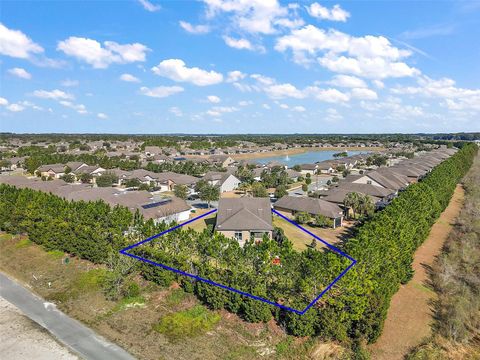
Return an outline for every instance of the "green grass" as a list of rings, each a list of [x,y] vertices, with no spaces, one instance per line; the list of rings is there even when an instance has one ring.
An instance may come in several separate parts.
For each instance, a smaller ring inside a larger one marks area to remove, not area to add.
[[[33,243],[27,238],[23,238],[15,244],[15,247],[18,249],[27,247],[31,245]]]
[[[104,282],[107,275],[108,271],[104,269],[94,269],[80,274],[77,279],[72,283],[72,289],[77,290],[81,292],[91,292],[95,291],[100,290]]]
[[[158,332],[167,336],[171,340],[176,340],[187,337],[198,336],[212,329],[214,326],[221,318],[219,314],[207,310],[204,306],[197,305],[192,308],[167,315],[162,318],[158,324],[154,325],[153,329]]]
[[[166,297],[166,301],[167,305],[171,306],[175,306],[178,305],[184,301],[188,296],[188,295],[183,289],[179,288],[180,289],[175,289],[171,291],[169,295]]]
[[[0,234],[0,241],[11,240],[14,236],[12,234],[4,233],[5,234]]]
[[[65,255],[65,253],[61,251],[57,250],[51,250],[46,253],[54,259],[60,259],[64,257]]]

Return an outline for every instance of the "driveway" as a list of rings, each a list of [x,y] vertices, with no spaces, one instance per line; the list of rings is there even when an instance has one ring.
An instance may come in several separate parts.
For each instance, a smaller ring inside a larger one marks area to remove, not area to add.
[[[47,330],[62,343],[85,359],[102,360],[112,360],[116,359],[125,360],[132,360],[134,357],[118,346],[108,341],[91,330],[79,322],[69,317],[56,308],[55,304],[47,302],[34,294],[15,281],[0,273],[0,296],[15,306],[31,319]]]
[[[316,175],[311,176],[312,182],[308,187],[308,191],[314,191],[321,190],[325,187],[327,186],[327,182],[333,178],[333,176],[322,175],[317,177]],[[309,195],[300,188],[302,187],[295,189],[288,192],[290,196],[305,196]]]

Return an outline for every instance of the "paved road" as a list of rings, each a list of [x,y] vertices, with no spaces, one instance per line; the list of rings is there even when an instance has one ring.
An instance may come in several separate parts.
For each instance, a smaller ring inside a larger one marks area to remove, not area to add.
[[[77,321],[69,317],[56,308],[54,304],[46,302],[25,288],[21,285],[0,273],[0,296],[7,300],[21,310],[28,317],[46,329],[62,343],[85,359],[101,360],[126,359],[131,360],[135,358],[117,345],[109,342],[88,328]]]

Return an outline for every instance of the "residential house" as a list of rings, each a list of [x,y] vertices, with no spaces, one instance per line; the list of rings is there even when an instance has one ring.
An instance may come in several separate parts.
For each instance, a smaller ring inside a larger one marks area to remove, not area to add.
[[[211,164],[220,166],[224,168],[225,168],[235,163],[235,160],[229,156],[227,155],[212,155],[210,156],[209,156],[208,160]]]
[[[271,238],[273,229],[272,220],[272,215],[270,201],[268,198],[245,198],[221,198],[219,202],[216,223],[216,231],[228,237],[235,238],[242,247],[248,239],[253,239],[260,242],[264,235]]]
[[[329,160],[325,160],[327,161],[323,161],[316,163],[317,167],[317,173],[326,174],[331,174],[336,172],[335,167],[336,169],[336,166],[334,162]]]
[[[301,164],[300,167],[300,171],[304,176],[307,174],[313,175],[316,174],[318,168],[318,164]]]
[[[308,197],[304,197],[284,196],[274,203],[274,209],[288,217],[294,217],[297,212],[306,212],[313,216],[318,215],[322,215],[332,220],[334,228],[342,226],[343,214],[343,210],[335,204],[320,199]]]
[[[159,155],[162,153],[162,149],[158,146],[145,146],[145,148],[144,152],[146,156],[151,157],[156,156],[154,155]]]
[[[209,184],[214,185],[219,187],[221,193],[225,192],[229,192],[237,189],[241,182],[239,179],[230,172],[220,172],[208,171],[203,178],[203,180],[206,180]]]
[[[64,164],[60,164],[56,163],[58,164],[51,164],[43,165],[38,168],[35,171],[36,174],[38,174],[43,177],[49,177],[53,178],[58,179],[65,174],[65,166]]]

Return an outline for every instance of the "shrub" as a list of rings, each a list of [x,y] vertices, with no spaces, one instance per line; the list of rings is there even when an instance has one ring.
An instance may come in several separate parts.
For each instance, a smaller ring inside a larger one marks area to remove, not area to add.
[[[220,315],[208,310],[203,306],[197,305],[192,308],[164,316],[158,324],[154,325],[153,329],[158,332],[167,336],[171,340],[177,340],[182,338],[196,336],[206,332],[213,328],[216,323],[220,320]]]

